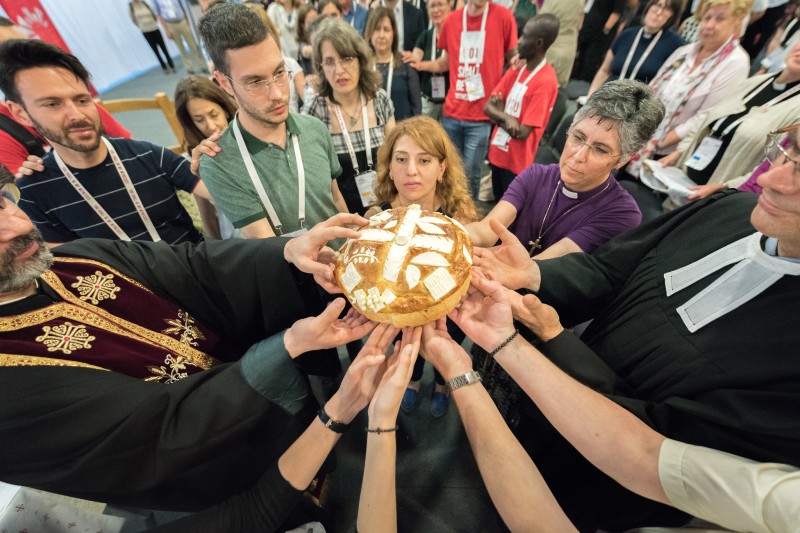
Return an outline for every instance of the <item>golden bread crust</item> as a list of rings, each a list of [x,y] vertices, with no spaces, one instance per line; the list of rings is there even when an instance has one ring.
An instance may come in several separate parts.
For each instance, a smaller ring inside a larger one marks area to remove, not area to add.
[[[372,217],[368,226],[361,230],[361,237],[356,240],[349,240],[341,247],[335,271],[336,280],[354,307],[369,319],[402,327],[423,325],[443,317],[456,306],[470,285],[470,269],[472,262],[472,241],[460,223],[442,214],[420,210],[417,205],[384,211]]]

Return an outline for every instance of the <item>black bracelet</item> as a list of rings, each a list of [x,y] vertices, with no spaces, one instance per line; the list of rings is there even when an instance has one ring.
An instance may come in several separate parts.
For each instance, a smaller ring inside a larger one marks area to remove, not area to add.
[[[366,430],[369,433],[375,433],[377,434],[394,432],[398,431],[399,427],[399,425],[397,425],[393,428],[388,428],[386,429],[378,427],[379,428],[372,429],[368,427]]]
[[[327,414],[323,404],[320,408],[318,412],[318,416],[322,423],[329,429],[334,432],[341,434],[345,433],[349,429],[350,425],[343,422],[339,421],[333,419]]]
[[[510,335],[510,336],[491,352],[488,355],[489,358],[492,358],[498,353],[515,339],[519,334],[519,330],[515,329],[514,333]]]

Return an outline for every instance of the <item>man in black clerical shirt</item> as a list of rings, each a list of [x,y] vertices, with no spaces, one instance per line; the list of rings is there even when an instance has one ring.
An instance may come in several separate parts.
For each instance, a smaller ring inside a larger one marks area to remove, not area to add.
[[[495,229],[504,242],[498,248],[477,251],[476,266],[511,289],[528,288],[557,310],[566,326],[593,320],[580,339],[568,330],[544,340],[541,350],[568,374],[612,399],[667,437],[740,455],[759,461],[800,465],[800,360],[796,357],[800,314],[800,149],[793,131],[779,131],[767,137],[767,154],[773,168],[759,177],[762,195],[733,191],[712,195],[613,239],[591,254],[573,254],[554,260],[531,261],[523,246],[502,226]],[[623,529],[646,525],[676,525],[687,519],[664,507],[634,495],[590,465],[551,428],[532,404],[525,410],[515,430],[570,519],[581,529]],[[518,304],[514,313],[523,320],[525,310]]]

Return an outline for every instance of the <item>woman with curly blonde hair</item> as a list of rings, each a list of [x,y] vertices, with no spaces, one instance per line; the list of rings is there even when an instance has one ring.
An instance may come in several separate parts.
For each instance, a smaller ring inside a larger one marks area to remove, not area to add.
[[[423,210],[438,211],[466,224],[478,220],[478,213],[469,191],[466,176],[459,153],[440,124],[428,116],[417,116],[399,122],[386,137],[377,154],[377,176],[374,190],[376,198],[375,204],[367,213],[366,217],[386,209],[418,204]],[[411,379],[402,399],[401,408],[408,414],[414,409],[424,368],[424,359],[419,358],[415,364]],[[442,416],[447,410],[449,402],[443,377],[434,370],[435,385],[431,403],[431,414],[436,417]],[[464,340],[463,333],[448,321],[451,336],[459,342]]]

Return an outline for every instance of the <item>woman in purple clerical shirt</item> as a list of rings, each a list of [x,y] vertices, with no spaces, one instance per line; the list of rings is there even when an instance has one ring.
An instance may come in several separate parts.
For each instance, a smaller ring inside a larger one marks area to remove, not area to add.
[[[617,182],[611,173],[626,164],[653,134],[664,115],[664,107],[645,84],[631,80],[617,80],[606,84],[596,91],[575,115],[559,163],[551,165],[532,164],[515,178],[502,198],[483,220],[466,226],[476,246],[485,247],[494,245],[498,238],[488,222],[494,220],[507,227],[530,249],[531,256],[550,258],[576,252],[589,252],[613,237],[640,224],[641,214],[634,200]]]

